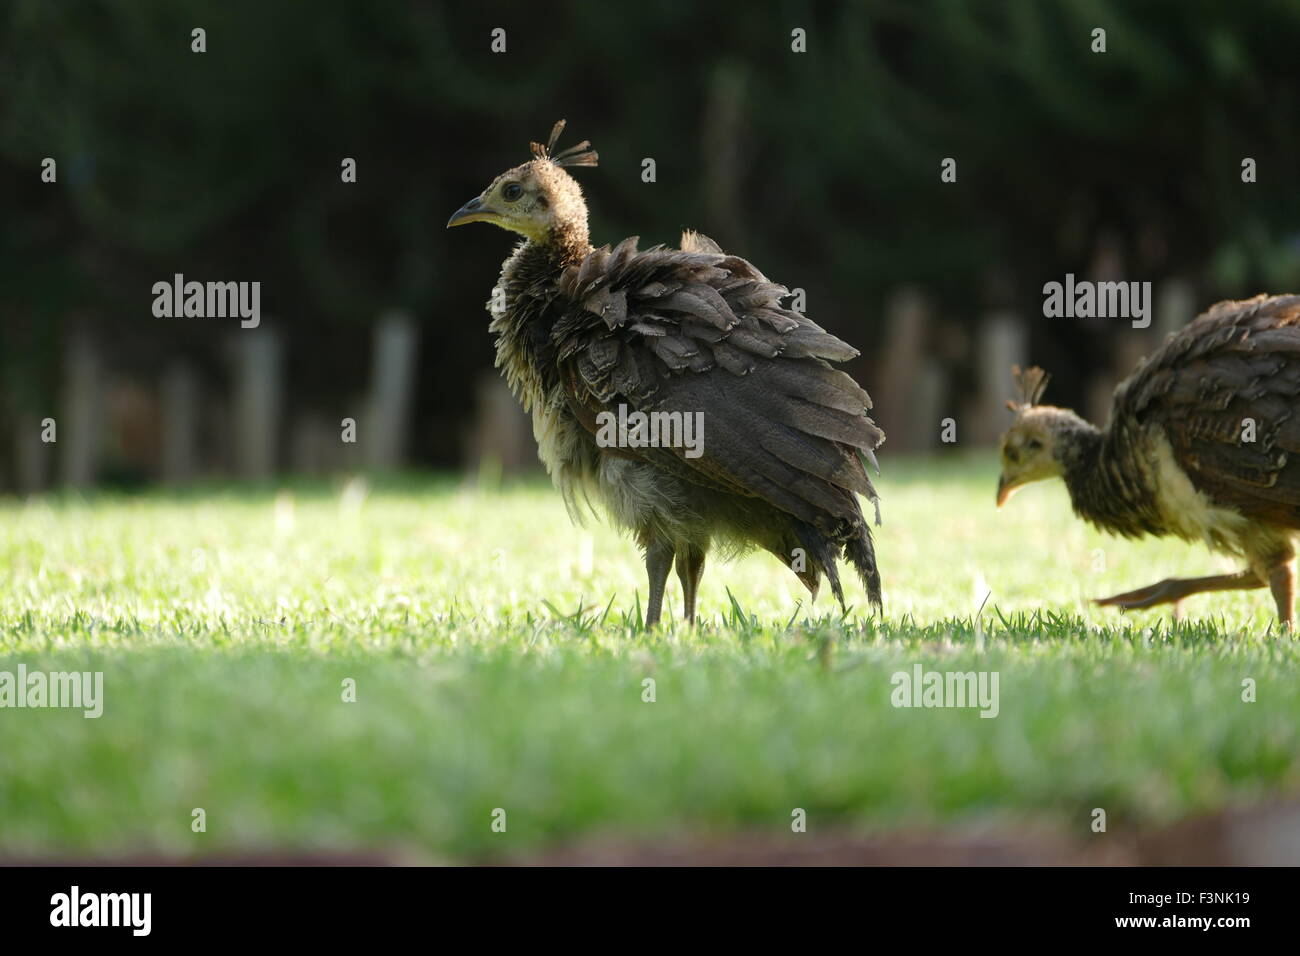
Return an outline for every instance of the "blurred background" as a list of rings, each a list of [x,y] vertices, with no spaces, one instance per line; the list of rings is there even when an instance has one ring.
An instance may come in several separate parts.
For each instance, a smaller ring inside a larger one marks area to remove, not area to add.
[[[1104,420],[1111,388],[1165,335],[1220,298],[1300,290],[1300,96],[1294,49],[1300,2],[1213,3],[1209,0],[807,3],[316,3],[2,0],[0,17],[0,490],[23,493],[56,486],[137,485],[410,467],[464,470],[485,479],[538,467],[528,424],[495,374],[485,304],[513,238],[485,225],[445,231],[447,217],[567,117],[566,143],[592,139],[602,165],[577,172],[589,199],[594,242],[675,243],[683,226],[698,229],[787,286],[805,290],[808,315],[863,351],[848,369],[872,393],[893,454],[941,450],[940,420],[954,418],[959,448],[992,443],[1005,424],[1011,362],[1036,361],[1055,374],[1049,398]],[[1126,319],[1044,319],[1042,286],[1066,277],[1153,283],[1152,327],[1134,330]],[[261,326],[242,330],[236,318],[155,318],[153,284],[181,273],[188,281],[261,282]],[[206,30],[206,53],[191,52],[193,28]],[[940,181],[944,159],[956,159],[957,182]],[[355,444],[342,440],[344,418],[357,421]],[[343,160],[355,159],[356,183],[341,180]],[[806,31],[806,53],[791,50],[794,29]],[[1244,159],[1255,160],[1257,182],[1242,182]],[[57,423],[57,442],[41,440],[47,418]],[[1093,53],[1095,28],[1105,29],[1106,52]],[[42,181],[45,159],[55,159],[55,182]],[[492,51],[495,29],[504,29],[505,52]]]

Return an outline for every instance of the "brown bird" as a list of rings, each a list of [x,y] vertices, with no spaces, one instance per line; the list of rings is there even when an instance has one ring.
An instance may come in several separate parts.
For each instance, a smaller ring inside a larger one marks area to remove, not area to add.
[[[1173,535],[1189,541],[1204,541],[1212,550],[1244,557],[1247,567],[1240,572],[1190,579],[1170,579],[1096,602],[1129,610],[1174,602],[1201,592],[1270,587],[1281,623],[1292,624],[1295,581],[1295,537],[1300,526],[1300,296],[1261,297],[1219,303],[1170,338],[1116,389],[1108,426],[1100,430],[1068,410],[1037,404],[1049,377],[1039,368],[1018,373],[1022,401],[1008,403],[1017,416],[1001,442],[1002,470],[996,499],[1000,507],[1019,486],[1044,478],[1063,477],[1076,513],[1100,529],[1130,537]]]
[[[532,144],[533,160],[504,172],[450,218],[448,227],[481,220],[523,236],[505,263],[489,304],[497,365],[531,417],[540,457],[576,520],[582,501],[600,503],[615,523],[630,532],[644,553],[649,583],[646,625],[658,623],[667,576],[675,560],[688,622],[695,618],[697,590],[711,545],[733,555],[755,546],[768,550],[791,568],[815,598],[823,573],[842,607],[845,603],[835,561],[842,555],[858,570],[873,605],[880,606],[880,584],[871,535],[855,494],[878,500],[864,466],[885,436],[867,415],[872,401],[851,377],[831,366],[859,353],[783,303],[789,291],[703,236],[687,230],[678,249],[657,246],[639,252],[636,236],[610,247],[592,248],[582,190],[565,168],[596,165],[597,155],[586,141],[556,154],[560,120],[546,145]]]

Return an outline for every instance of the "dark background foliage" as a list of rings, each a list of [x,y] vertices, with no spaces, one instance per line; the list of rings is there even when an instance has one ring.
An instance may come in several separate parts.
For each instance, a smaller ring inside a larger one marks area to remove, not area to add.
[[[601,154],[600,168],[580,171],[598,244],[638,233],[644,244],[675,241],[682,226],[698,228],[788,286],[807,289],[809,315],[864,351],[850,370],[885,404],[874,383],[888,363],[884,309],[896,289],[920,289],[936,316],[924,346],[940,361],[953,403],[977,387],[974,362],[983,316],[1000,309],[1025,318],[1029,357],[1056,372],[1055,400],[1082,403],[1091,370],[1110,368],[1124,324],[1042,319],[1042,283],[1092,271],[1108,255],[1128,280],[1189,281],[1199,309],[1222,297],[1297,290],[1300,131],[1295,51],[1300,2],[1025,0],[993,4],[936,0],[860,3],[342,3],[4,0],[0,7],[0,374],[5,407],[42,409],[58,395],[63,342],[72,324],[89,325],[111,368],[150,387],[164,362],[183,355],[220,388],[227,375],[220,322],[153,318],[151,284],[180,272],[193,279],[261,280],[266,321],[284,333],[288,404],[337,410],[342,396],[365,389],[370,328],[384,309],[410,309],[422,333],[410,449],[419,464],[460,465],[478,377],[493,361],[484,303],[513,240],[488,226],[445,231],[446,217],[565,116],[569,143],[589,137]],[[59,159],[59,183],[40,183],[43,157]],[[958,183],[940,183],[942,158],[958,159]],[[357,159],[358,183],[339,182],[343,156]],[[208,53],[190,52],[190,29],[206,28]],[[807,30],[808,53],[791,53],[790,29]],[[1090,52],[1092,28],[1107,29],[1107,53]],[[1244,156],[1258,161],[1259,182],[1240,181]],[[507,30],[507,53],[489,51],[492,28]],[[642,158],[657,160],[657,182],[641,182]]]

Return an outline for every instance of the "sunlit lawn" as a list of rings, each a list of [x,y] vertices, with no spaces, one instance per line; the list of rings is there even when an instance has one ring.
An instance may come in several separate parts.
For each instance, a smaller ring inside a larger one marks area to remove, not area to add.
[[[1063,487],[1028,488],[998,513],[993,459],[952,457],[925,463],[885,460],[878,548],[885,586],[885,620],[871,620],[856,580],[846,620],[826,594],[811,608],[795,577],[764,554],[707,569],[701,598],[702,626],[645,633],[635,623],[645,575],[633,546],[596,520],[575,529],[549,486],[535,482],[490,491],[442,478],[242,490],[0,501],[0,670],[103,670],[104,716],[91,720],[71,710],[0,709],[0,855],[146,851],[195,854],[256,848],[386,848],[424,859],[479,859],[593,835],[789,829],[793,808],[806,809],[810,826],[879,829],[915,823],[1032,819],[1086,837],[1092,807],[1107,808],[1112,832],[1300,789],[1300,649],[1270,626],[1272,604],[1260,591],[1191,599],[1176,629],[1167,610],[1123,616],[1087,605],[1087,598],[1229,565],[1196,546],[1108,539],[1071,518]],[[904,709],[891,706],[891,675],[919,663],[930,670],[999,672],[999,716],[983,720],[974,709]],[[193,809],[206,811],[207,832],[191,831]],[[1244,679],[1256,681],[1256,702],[1242,701]],[[675,578],[668,593],[673,617],[681,610]],[[491,829],[495,809],[505,810],[506,832]],[[342,700],[347,678],[355,681],[356,702]]]

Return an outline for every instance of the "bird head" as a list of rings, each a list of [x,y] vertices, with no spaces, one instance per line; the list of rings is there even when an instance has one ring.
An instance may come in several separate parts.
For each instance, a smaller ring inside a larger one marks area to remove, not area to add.
[[[1020,401],[1010,401],[1006,404],[1016,414],[1013,423],[1002,437],[1000,446],[1001,470],[997,493],[997,504],[1000,508],[1016,490],[1032,482],[1061,476],[1064,472],[1063,453],[1074,433],[1092,428],[1071,410],[1038,404],[1050,376],[1040,368],[1034,367],[1022,372],[1017,366],[1013,371],[1021,393]]]
[[[488,222],[541,243],[557,240],[586,240],[587,212],[580,185],[565,171],[565,167],[597,165],[598,154],[584,141],[557,154],[553,150],[566,121],[561,120],[555,124],[546,145],[531,143],[534,159],[498,175],[480,195],[469,201],[452,215],[447,224],[448,228],[473,222]]]

